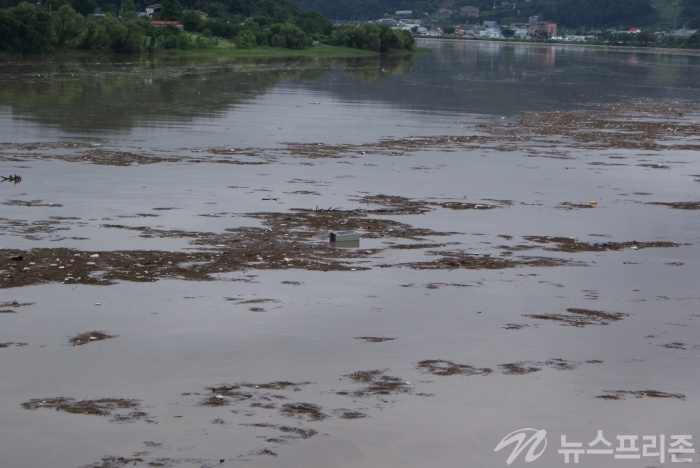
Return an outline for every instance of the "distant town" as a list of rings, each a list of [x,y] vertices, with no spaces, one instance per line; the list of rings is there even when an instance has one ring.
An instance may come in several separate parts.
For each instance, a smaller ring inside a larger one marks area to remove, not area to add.
[[[623,29],[610,28],[603,30],[577,31],[569,33],[558,30],[557,24],[547,20],[541,15],[530,16],[527,22],[514,22],[500,25],[497,21],[490,20],[478,21],[479,7],[465,6],[460,11],[462,17],[474,18],[476,21],[463,24],[457,24],[448,27],[435,25],[434,19],[428,18],[414,17],[413,12],[409,10],[402,10],[370,22],[385,24],[394,29],[409,30],[417,36],[430,37],[446,37],[468,39],[509,40],[541,40],[559,42],[597,43],[620,44],[631,42],[649,44],[657,42],[672,41],[685,42],[694,35],[698,35],[698,29],[674,28],[667,31],[656,31],[634,27]]]

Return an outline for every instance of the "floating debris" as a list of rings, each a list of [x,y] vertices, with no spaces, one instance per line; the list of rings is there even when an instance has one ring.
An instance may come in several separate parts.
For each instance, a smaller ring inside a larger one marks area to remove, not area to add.
[[[628,316],[628,314],[622,313],[611,313],[600,311],[576,308],[568,308],[565,314],[532,314],[524,316],[542,320],[560,321],[564,325],[582,327],[589,325],[608,325],[610,322],[622,320],[622,318]]]
[[[289,404],[284,404],[280,410],[280,413],[286,416],[291,417],[303,418],[306,417],[310,421],[317,421],[325,419],[329,416],[321,411],[321,407],[308,403],[291,403]]]
[[[101,341],[109,339],[115,338],[119,335],[109,335],[103,332],[99,331],[93,331],[89,332],[86,332],[73,337],[68,342],[74,346],[84,345],[91,342]]]
[[[408,393],[412,390],[409,384],[403,379],[397,377],[386,375],[383,370],[372,370],[370,371],[358,371],[345,376],[358,383],[368,384],[365,388],[351,392],[345,391],[335,392],[340,395],[347,395],[355,397],[361,397],[385,395],[389,395],[401,393]]]
[[[148,414],[139,410],[140,405],[138,401],[134,400],[114,398],[104,398],[96,400],[76,400],[72,398],[58,397],[60,398],[35,399],[22,403],[22,407],[28,410],[35,410],[41,408],[52,408],[56,410],[74,414],[83,414],[103,416],[114,416],[114,421],[127,421],[147,418]],[[124,412],[119,410],[136,410],[129,412]]]
[[[330,234],[330,242],[355,242],[360,240],[360,233],[356,231],[332,231]]]
[[[423,360],[418,363],[417,367],[435,375],[443,376],[458,375],[464,375],[469,376],[478,374],[487,375],[493,372],[491,368],[480,368],[465,364],[460,364],[445,360]]]
[[[18,342],[3,342],[1,343],[0,344],[0,348],[6,348],[12,346],[22,347],[28,345],[28,343]]]
[[[17,183],[21,182],[22,179],[21,176],[14,174],[15,175],[5,176],[0,176],[1,180],[0,181],[6,181],[10,182]]]
[[[603,395],[599,395],[595,398],[613,400],[619,400],[624,399],[628,396],[636,398],[660,398],[679,399],[684,400],[686,395],[669,393],[654,390],[634,391],[612,390],[610,391],[605,391]]]
[[[397,338],[385,337],[372,337],[366,336],[364,337],[355,337],[355,339],[360,340],[364,340],[365,342],[376,343],[395,340]]]

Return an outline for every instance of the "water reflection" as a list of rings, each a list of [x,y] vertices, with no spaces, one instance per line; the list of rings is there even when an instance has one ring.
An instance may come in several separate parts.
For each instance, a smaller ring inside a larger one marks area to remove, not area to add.
[[[287,119],[298,108],[318,96],[330,97],[343,105],[383,107],[385,111],[427,115],[474,114],[508,115],[531,110],[570,109],[591,102],[608,102],[637,97],[698,99],[700,57],[654,51],[627,50],[561,45],[463,41],[424,40],[419,44],[432,52],[415,56],[358,58],[338,60],[291,58],[262,60],[250,58],[233,60],[225,57],[159,57],[136,60],[126,57],[95,57],[70,60],[48,57],[17,60],[6,59],[0,65],[0,105],[7,127],[23,122],[69,134],[92,135],[121,134],[149,128],[189,128],[203,118],[240,123],[248,118],[250,105],[263,97],[276,99],[280,87],[298,97],[277,105],[265,102],[265,109],[255,106],[261,121],[274,120],[277,127],[282,127],[278,117],[264,117],[281,111]]]
[[[324,60],[289,58],[263,60],[246,58],[226,61],[216,57],[174,58],[152,58],[128,62],[122,57],[110,57],[97,61],[84,59],[65,61],[50,61],[43,58],[19,62],[5,62],[0,70],[0,106],[6,106],[11,110],[13,118],[31,121],[41,125],[57,127],[66,132],[100,133],[105,132],[128,132],[134,127],[158,126],[185,123],[200,117],[215,118],[224,114],[229,110],[267,93],[278,84],[295,80],[306,83],[319,80],[337,65],[340,70],[367,83],[410,71],[413,60],[410,56],[387,58],[374,57],[353,59],[340,62]]]
[[[409,73],[414,65],[414,61],[412,56],[380,56],[376,57],[369,57],[354,59],[349,59],[338,63],[340,69],[349,76],[359,78],[363,83],[368,84],[380,80],[384,80],[396,75],[403,75]]]
[[[407,85],[421,88],[423,96],[434,105],[438,103],[445,111],[497,114],[508,114],[531,110],[568,109],[577,107],[589,102],[608,102],[637,97],[656,98],[672,97],[697,99],[699,86],[695,78],[700,70],[699,56],[641,50],[618,50],[607,48],[564,45],[429,40],[424,43],[433,50],[433,54],[425,58],[410,76],[413,80]]]

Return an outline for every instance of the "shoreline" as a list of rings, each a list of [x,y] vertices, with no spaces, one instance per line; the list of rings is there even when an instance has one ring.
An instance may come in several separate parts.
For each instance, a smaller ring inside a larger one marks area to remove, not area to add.
[[[478,39],[476,38],[470,39],[439,37],[418,36],[416,40],[430,40],[452,42],[480,42],[503,44],[526,45],[532,46],[535,45],[545,46],[586,47],[612,50],[615,51],[627,51],[657,53],[661,52],[671,55],[683,55],[700,56],[700,49],[652,47],[628,46],[597,44],[592,44],[569,42],[535,41],[500,39],[502,40],[486,39]]]

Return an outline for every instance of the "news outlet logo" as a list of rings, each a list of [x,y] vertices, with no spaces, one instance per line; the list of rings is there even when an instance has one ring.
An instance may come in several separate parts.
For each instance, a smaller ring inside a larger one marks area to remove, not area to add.
[[[528,463],[538,459],[543,454],[547,444],[546,431],[542,429],[538,430],[533,428],[523,428],[512,432],[504,437],[494,449],[495,453],[508,446],[515,444],[515,445],[506,461],[507,465],[512,464],[524,450],[528,449],[523,459]]]
[[[695,452],[692,435],[684,434],[675,434],[668,436],[664,434],[642,435],[624,435],[606,436],[603,430],[597,430],[596,436],[591,438],[590,442],[584,442],[569,440],[568,436],[563,434],[559,436],[560,443],[557,454],[563,457],[564,464],[579,464],[584,457],[593,462],[606,455],[616,460],[648,460],[652,458],[660,463],[692,463],[692,457]],[[508,447],[512,447],[509,455],[506,460],[506,464],[510,465],[520,457],[527,463],[534,462],[542,456],[547,446],[547,433],[544,429],[522,428],[508,434],[499,442],[493,451],[498,452]]]

